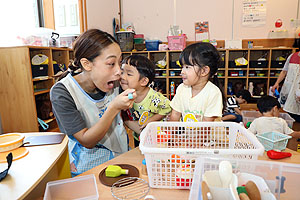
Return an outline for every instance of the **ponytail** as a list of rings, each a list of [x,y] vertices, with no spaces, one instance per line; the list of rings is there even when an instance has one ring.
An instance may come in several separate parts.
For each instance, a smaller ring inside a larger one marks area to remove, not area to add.
[[[59,76],[58,81],[59,81],[64,78],[65,78],[70,72],[72,76],[76,75],[80,73],[82,71],[80,67],[76,66],[75,66],[74,62],[72,62],[70,61],[69,65],[67,70],[65,71]]]

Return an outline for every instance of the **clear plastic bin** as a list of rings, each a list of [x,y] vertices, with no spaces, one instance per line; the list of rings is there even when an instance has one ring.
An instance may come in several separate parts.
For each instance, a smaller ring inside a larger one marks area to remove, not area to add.
[[[233,157],[243,159],[257,159],[258,155],[262,155],[264,151],[262,144],[258,140],[252,133],[239,124],[234,122],[150,122],[142,132],[140,138],[140,149],[145,156],[150,187],[157,188],[190,189],[195,166],[195,159],[199,156],[208,155],[212,156]]]
[[[75,199],[94,200],[98,200],[99,196],[97,188],[96,180],[94,175],[85,175],[87,176],[82,176],[78,177],[55,181],[48,182],[46,188],[45,194],[44,196],[44,200],[65,199]]]
[[[243,119],[243,123],[246,124],[249,122],[252,122],[254,119],[262,116],[260,112],[259,111],[249,110],[244,110],[240,111],[242,112]],[[283,118],[287,122],[289,127],[292,128],[293,124],[295,120],[291,117],[290,116],[289,114],[285,113],[280,113],[280,116],[279,117]]]
[[[237,175],[238,179],[238,186],[244,185],[247,181],[245,174],[255,175],[251,179],[259,188],[262,200],[270,200],[274,199],[281,200],[299,200],[300,169],[300,164],[291,164],[287,163],[257,160],[256,161],[252,160],[225,159],[229,161],[230,161],[232,165],[233,173]],[[203,158],[198,157],[196,161],[196,166],[191,189],[189,197],[189,200],[202,200],[202,190],[201,185],[203,178],[203,174],[207,171],[214,170],[218,170],[219,164],[224,158]],[[231,200],[229,191],[223,188],[222,200]],[[213,193],[212,195],[213,199],[216,199]]]

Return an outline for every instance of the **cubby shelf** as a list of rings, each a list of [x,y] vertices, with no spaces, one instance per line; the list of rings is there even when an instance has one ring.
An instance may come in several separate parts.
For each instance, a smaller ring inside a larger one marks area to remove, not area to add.
[[[21,46],[19,47],[1,47],[0,50],[0,84],[1,82],[0,92],[3,97],[0,101],[0,113],[2,118],[3,132],[35,132],[39,131],[38,116],[39,111],[38,104],[41,99],[49,102],[49,92],[55,81],[53,77],[56,70],[53,61],[68,66],[69,62],[73,57],[73,50],[66,48],[30,46]],[[48,56],[47,71],[44,72],[39,76],[33,78],[31,61],[33,57],[38,54],[42,54]],[[47,131],[58,130],[55,118],[51,118],[43,120],[47,123],[51,126]]]
[[[292,53],[296,51],[296,48],[286,47],[288,48],[254,48],[250,49],[246,48],[240,49],[218,49],[222,58],[222,64],[218,71],[218,77],[223,88],[226,97],[231,96],[228,92],[228,86],[230,85],[234,86],[235,84],[240,83],[247,89],[248,89],[249,82],[253,82],[255,86],[258,85],[262,85],[265,94],[267,94],[268,88],[274,84],[285,62],[286,61],[276,61],[276,58],[281,57],[287,58]],[[123,52],[123,57],[134,54],[139,54],[148,57],[154,63],[164,58],[167,64],[164,69],[158,68],[157,66],[156,73],[160,76],[156,76],[156,82],[159,82],[164,95],[170,98],[170,83],[173,81],[176,87],[182,82],[180,74],[181,70],[180,66],[176,65],[176,62],[179,58],[181,51],[179,50],[171,51],[147,51],[127,52]],[[243,57],[248,61],[248,65],[235,66],[235,58]],[[264,61],[258,61],[259,58],[264,58]],[[165,73],[165,77],[160,74]],[[171,74],[176,73],[172,77]],[[232,72],[235,76],[231,76]],[[260,77],[256,74],[262,75]]]

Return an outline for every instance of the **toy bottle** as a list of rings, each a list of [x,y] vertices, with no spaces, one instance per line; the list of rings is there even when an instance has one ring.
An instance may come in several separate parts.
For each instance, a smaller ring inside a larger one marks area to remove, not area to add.
[[[170,91],[171,96],[174,96],[175,94],[175,83],[172,81],[170,85],[170,90],[171,92]]]
[[[253,88],[254,90],[253,82],[249,82],[249,91],[251,95],[252,97],[253,95]]]
[[[110,165],[106,168],[105,173],[106,177],[117,177],[123,174],[128,174],[128,170],[127,169],[123,169],[119,166],[115,165]]]

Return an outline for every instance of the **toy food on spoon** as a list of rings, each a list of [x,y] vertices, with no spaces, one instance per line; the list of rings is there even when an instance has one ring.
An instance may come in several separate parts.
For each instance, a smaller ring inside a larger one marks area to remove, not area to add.
[[[127,169],[123,169],[119,166],[115,165],[110,165],[106,168],[105,173],[105,175],[108,177],[117,177],[123,174],[128,174],[129,171]]]

